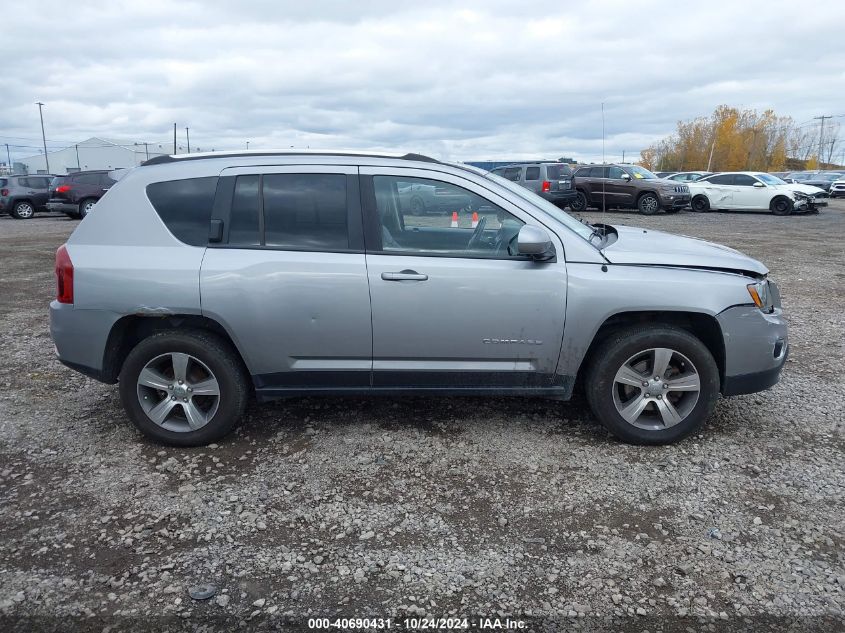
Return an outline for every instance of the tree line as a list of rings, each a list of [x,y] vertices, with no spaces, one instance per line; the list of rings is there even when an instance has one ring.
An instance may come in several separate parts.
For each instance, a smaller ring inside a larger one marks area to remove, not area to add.
[[[737,171],[741,170],[770,171],[829,168],[834,166],[833,159],[839,148],[839,124],[826,120],[822,130],[820,121],[814,119],[799,126],[789,116],[778,116],[771,109],[760,112],[721,105],[709,116],[678,122],[676,133],[641,151],[640,165],[652,170],[667,171],[706,170],[711,171]]]

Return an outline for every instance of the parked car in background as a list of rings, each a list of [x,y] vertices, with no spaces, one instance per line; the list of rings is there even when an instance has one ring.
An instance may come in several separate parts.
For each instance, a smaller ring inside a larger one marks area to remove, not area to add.
[[[62,363],[118,388],[125,411],[141,432],[159,442],[184,446],[209,444],[232,431],[250,400],[321,394],[535,395],[567,400],[579,381],[597,418],[622,440],[639,444],[667,444],[696,433],[714,409],[718,397],[757,392],[775,385],[788,355],[789,342],[779,292],[763,264],[739,252],[700,240],[632,227],[584,224],[516,183],[481,170],[417,155],[257,153],[222,153],[155,158],[126,174],[56,252],[57,295],[50,305],[51,334]],[[427,184],[485,200],[488,209],[476,226],[450,227],[450,218],[418,218],[402,207],[399,191],[411,183]]]
[[[61,212],[71,217],[84,218],[91,210],[96,203],[116,181],[109,175],[110,171],[102,170],[95,171],[82,171],[67,175],[54,177],[50,184],[49,199],[46,206],[48,210]]]
[[[432,185],[409,182],[397,190],[398,198],[404,210],[409,210],[413,215],[420,216],[433,213],[446,214],[461,211],[473,211],[472,198],[456,192],[449,188]]]
[[[49,195],[49,188],[52,176],[48,175],[13,175],[0,177],[0,213],[6,213],[17,219],[31,219],[37,211],[45,211]]]
[[[829,194],[831,198],[845,197],[845,175],[840,175],[839,178],[831,183],[831,187],[829,191]]]
[[[524,187],[545,199],[562,207],[570,205],[576,201],[577,195],[574,187],[572,170],[568,164],[557,162],[538,162],[501,167],[493,169],[491,173],[501,176]]]
[[[589,207],[606,208],[635,208],[645,215],[651,215],[663,210],[667,213],[675,213],[689,205],[690,195],[688,185],[660,178],[655,174],[637,165],[625,164],[582,166],[575,173],[575,185],[578,197],[572,205],[572,209],[578,211]]]
[[[659,172],[655,172],[655,175],[660,178],[665,178],[677,172],[669,171],[661,171]]]
[[[771,174],[756,172],[725,172],[712,175],[695,182],[688,183],[692,197],[691,207],[694,211],[701,212],[713,209],[728,210],[770,210],[776,215],[788,215],[796,211],[817,211],[819,207],[826,206],[826,193],[820,189],[798,184],[789,184]]]
[[[820,173],[809,174],[804,176],[792,177],[789,182],[817,187],[829,192],[833,182],[839,179],[840,175],[835,173],[820,172]]]
[[[671,180],[677,182],[693,182],[711,174],[714,172],[700,171],[688,171],[686,172],[680,172],[672,174],[666,177],[667,180]]]

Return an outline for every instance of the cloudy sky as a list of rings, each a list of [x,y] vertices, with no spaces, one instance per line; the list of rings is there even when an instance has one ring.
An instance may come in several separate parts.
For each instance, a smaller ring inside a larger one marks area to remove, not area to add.
[[[708,114],[719,104],[774,110],[801,123],[821,114],[845,115],[845,2],[709,1],[694,3],[640,0],[591,2],[437,1],[301,1],[177,2],[158,0],[82,2],[29,2],[6,3],[3,12],[0,142],[15,146],[12,157],[36,154],[41,134],[36,101],[42,101],[49,149],[95,136],[153,142],[172,142],[172,124],[178,123],[181,145],[188,125],[193,149],[269,148],[362,148],[421,152],[451,160],[572,156],[585,161],[602,158],[601,103],[605,103],[607,159],[631,156],[673,130],[677,120]]]

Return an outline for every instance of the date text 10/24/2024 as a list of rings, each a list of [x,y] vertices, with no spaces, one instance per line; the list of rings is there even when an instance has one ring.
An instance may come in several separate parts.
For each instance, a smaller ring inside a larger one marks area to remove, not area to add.
[[[417,631],[424,630],[527,630],[526,621],[508,618],[493,618],[479,617],[477,618],[404,618],[400,619],[388,618],[309,618],[308,623],[308,628],[314,630],[388,630],[392,629]]]

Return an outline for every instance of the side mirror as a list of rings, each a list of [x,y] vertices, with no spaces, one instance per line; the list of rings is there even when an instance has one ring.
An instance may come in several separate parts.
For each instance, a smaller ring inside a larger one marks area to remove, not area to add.
[[[622,177],[622,180],[627,182],[631,180],[631,176],[629,174],[625,173],[623,173],[621,179]]]
[[[765,187],[764,183],[758,181],[753,184],[754,187],[759,188]]]
[[[524,225],[520,230],[517,237],[517,250],[519,255],[526,255],[538,260],[548,260],[554,258],[555,254],[554,246],[549,235],[546,230],[540,227],[532,225]]]

